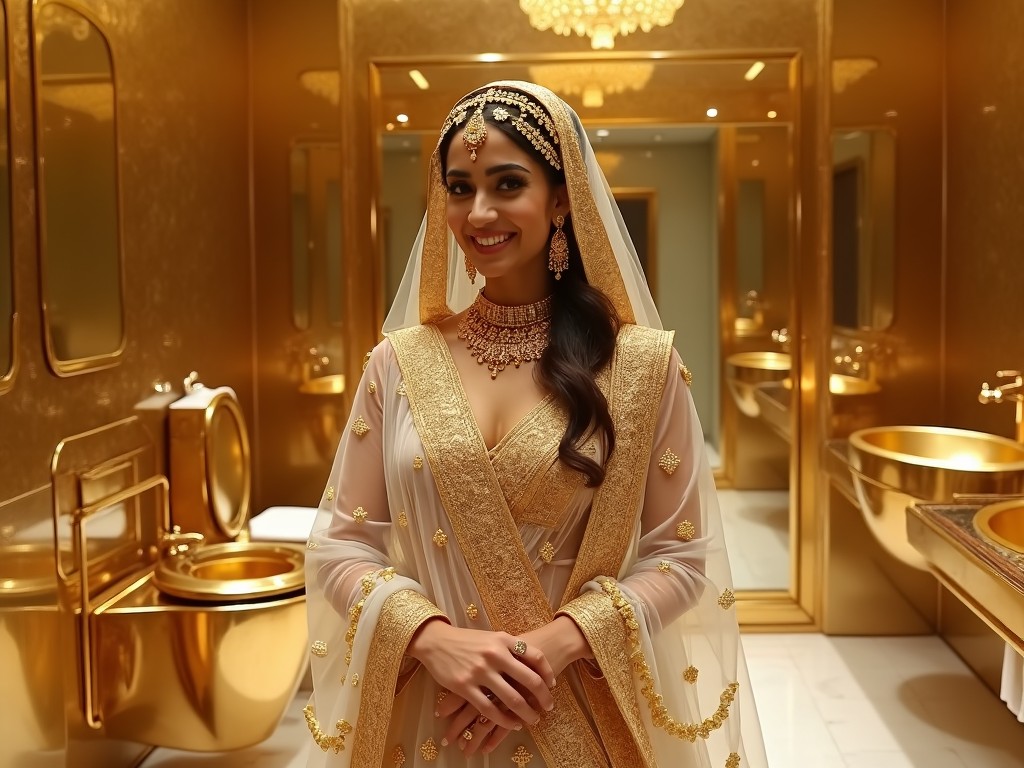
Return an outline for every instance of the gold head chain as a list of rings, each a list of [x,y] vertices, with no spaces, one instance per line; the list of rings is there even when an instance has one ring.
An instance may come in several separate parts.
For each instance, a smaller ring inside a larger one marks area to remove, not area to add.
[[[470,154],[471,160],[475,162],[478,150],[485,143],[487,136],[487,126],[483,114],[485,106],[490,104],[514,106],[520,114],[514,118],[503,106],[497,106],[492,113],[494,119],[500,122],[508,120],[556,170],[561,171],[562,167],[556,147],[559,143],[557,130],[546,110],[523,93],[490,87],[486,91],[470,97],[454,107],[442,127],[439,143],[455,127],[464,124],[463,142]],[[529,113],[544,130],[540,130],[522,117]]]

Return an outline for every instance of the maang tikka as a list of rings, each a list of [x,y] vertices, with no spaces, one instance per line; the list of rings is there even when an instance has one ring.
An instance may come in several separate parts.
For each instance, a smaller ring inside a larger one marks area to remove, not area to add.
[[[555,279],[560,280],[562,272],[567,271],[569,265],[568,246],[567,238],[563,230],[565,218],[560,214],[555,217],[554,222],[556,229],[552,236],[549,250],[548,269],[555,273]]]

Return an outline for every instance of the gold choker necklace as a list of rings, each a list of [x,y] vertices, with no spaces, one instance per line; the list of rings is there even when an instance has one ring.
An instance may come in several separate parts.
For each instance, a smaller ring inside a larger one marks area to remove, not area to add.
[[[481,291],[459,324],[458,337],[467,342],[467,348],[480,364],[486,363],[493,379],[511,363],[518,368],[522,363],[540,359],[548,344],[552,302],[550,296],[533,304],[514,306],[501,306],[488,301]]]

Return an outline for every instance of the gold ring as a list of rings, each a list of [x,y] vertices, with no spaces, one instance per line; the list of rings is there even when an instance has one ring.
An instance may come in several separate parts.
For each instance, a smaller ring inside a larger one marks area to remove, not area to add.
[[[473,738],[473,732],[468,728],[462,732],[462,738],[470,742]]]
[[[527,644],[522,640],[517,640],[515,644],[512,649],[512,653],[517,656],[523,656],[527,651]]]
[[[481,714],[478,718],[478,723],[482,725],[486,725],[489,721],[487,717]]]

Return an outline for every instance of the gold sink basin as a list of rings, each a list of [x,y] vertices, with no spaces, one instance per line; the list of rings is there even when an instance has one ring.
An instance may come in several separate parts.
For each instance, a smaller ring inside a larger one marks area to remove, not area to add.
[[[986,506],[977,512],[973,520],[975,530],[983,537],[1002,547],[1024,555],[1024,499],[1017,499],[997,503]]]
[[[54,551],[52,544],[23,543],[0,546],[0,603],[7,603],[20,600],[28,600],[56,592],[57,576]]]
[[[300,393],[315,395],[339,395],[344,393],[345,389],[345,379],[344,374],[331,374],[310,379],[301,383],[299,389]]]
[[[286,543],[229,542],[199,546],[176,555],[161,558],[154,572],[154,583],[161,592],[176,597],[190,600],[220,602],[254,600],[301,591],[304,587],[304,548]]]
[[[734,399],[741,412],[748,416],[756,418],[760,413],[760,406],[755,397],[756,387],[764,383],[783,381],[790,375],[791,357],[787,353],[760,351],[737,353],[726,357],[727,382]]]
[[[906,508],[917,503],[953,502],[955,494],[977,495],[992,494],[1014,495],[1024,492],[1024,446],[1006,438],[980,432],[931,426],[889,426],[864,429],[852,433],[849,438],[848,459],[859,504],[871,531],[886,550],[905,563],[926,570],[925,558],[907,541]]]

